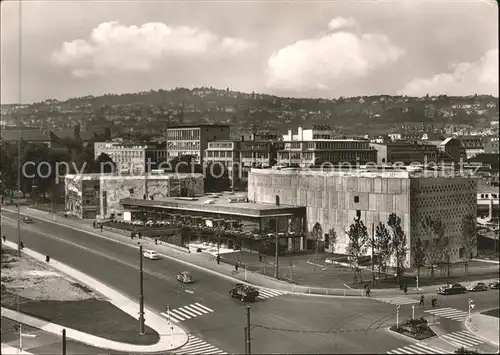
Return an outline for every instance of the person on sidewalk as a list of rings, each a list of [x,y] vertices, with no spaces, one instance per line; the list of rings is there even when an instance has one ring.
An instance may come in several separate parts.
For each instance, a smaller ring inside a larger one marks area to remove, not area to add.
[[[219,266],[220,263],[220,257],[219,253],[216,257],[216,261]]]
[[[101,223],[100,227],[101,233],[103,230],[103,225]]]
[[[235,267],[235,271],[238,272],[239,264],[238,260],[237,262],[236,260]]]
[[[4,234],[3,233],[2,238],[2,239],[5,244],[6,240],[6,235]]]
[[[422,294],[420,298],[419,306],[420,304],[420,306],[424,306],[424,295]]]
[[[407,284],[405,283],[403,287],[404,294],[406,295],[408,290]]]
[[[96,227],[96,223],[97,222],[93,221],[93,226],[94,230]]]

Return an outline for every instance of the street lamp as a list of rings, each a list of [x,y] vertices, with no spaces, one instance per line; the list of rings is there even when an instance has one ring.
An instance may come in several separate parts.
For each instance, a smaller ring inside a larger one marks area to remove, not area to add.
[[[397,325],[396,329],[399,329],[399,315],[400,305],[398,305],[400,304],[396,305],[396,324],[397,322],[396,327]]]
[[[470,322],[471,316],[471,312],[474,307],[475,306],[473,302],[475,302],[471,299],[469,299],[468,302],[468,318]]]

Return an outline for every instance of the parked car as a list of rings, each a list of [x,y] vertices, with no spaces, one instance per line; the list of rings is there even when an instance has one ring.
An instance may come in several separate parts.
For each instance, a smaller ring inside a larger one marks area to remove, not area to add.
[[[259,291],[254,288],[250,286],[242,284],[236,284],[229,292],[229,293],[232,298],[237,298],[241,300],[242,302],[249,301],[255,301],[255,300],[259,295]]]
[[[160,259],[160,255],[155,251],[151,250],[146,250],[142,252],[145,259],[146,258],[152,260],[156,260]]]
[[[29,217],[23,217],[23,222],[26,223],[34,223],[33,219]]]
[[[498,280],[491,282],[489,285],[490,288],[493,289],[499,289],[500,285],[500,281]]]
[[[459,294],[468,292],[466,288],[460,284],[456,283],[457,284],[448,284],[441,287],[437,289],[437,293],[443,295]]]
[[[187,284],[193,283],[193,279],[190,273],[186,271],[185,271],[177,274],[177,280],[182,283]]]
[[[476,282],[467,287],[467,291],[472,292],[486,291],[488,290],[488,286],[485,283],[481,282]]]

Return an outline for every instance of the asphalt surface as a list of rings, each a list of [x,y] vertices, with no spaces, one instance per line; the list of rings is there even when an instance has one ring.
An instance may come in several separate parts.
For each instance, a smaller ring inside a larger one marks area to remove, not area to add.
[[[389,350],[406,345],[410,342],[384,329],[395,322],[395,306],[366,299],[321,298],[302,296],[281,295],[251,303],[252,353],[384,353]],[[177,323],[188,332],[229,353],[244,353],[244,328],[246,324],[246,305],[237,300],[229,299],[228,292],[233,284],[226,279],[188,267],[168,259],[154,261],[144,260],[145,303],[148,307],[158,312],[164,312],[167,304],[173,309],[197,303],[210,308],[213,312]],[[32,224],[21,223],[23,241],[27,247],[48,255],[95,278],[137,300],[139,295],[139,250],[62,226],[37,220]],[[6,218],[2,218],[2,230],[9,240],[16,240],[16,221]],[[178,283],[175,276],[178,271],[190,271],[195,280],[195,284],[183,286]],[[401,307],[400,318],[411,316],[411,307]],[[478,301],[486,296],[479,295]]]

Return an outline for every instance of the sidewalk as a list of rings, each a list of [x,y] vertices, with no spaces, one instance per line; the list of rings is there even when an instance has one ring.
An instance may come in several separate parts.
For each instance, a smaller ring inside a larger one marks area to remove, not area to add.
[[[12,355],[16,354],[25,355],[32,355],[34,354],[24,351],[19,350],[21,349],[15,348],[7,344],[2,343],[1,346],[1,354],[4,355]]]
[[[499,348],[499,333],[500,329],[499,324],[500,319],[496,317],[492,316],[484,315],[479,313],[471,314],[471,319],[466,321],[465,324],[466,328],[471,332],[475,334],[479,337],[492,344]]]
[[[289,293],[314,296],[341,297],[359,297],[364,296],[364,289],[352,289],[348,286],[343,288],[330,288],[302,285],[296,285],[255,272],[242,270],[235,272],[234,266],[223,262],[217,265],[213,256],[204,253],[188,252],[184,249],[177,246],[171,246],[166,243],[161,243],[157,245],[151,240],[147,238],[131,240],[129,234],[124,234],[108,231],[105,226],[103,231],[93,228],[91,220],[80,220],[70,216],[56,215],[34,209],[21,207],[21,214],[49,222],[63,225],[82,232],[109,239],[131,247],[136,247],[139,243],[160,253],[165,257],[177,260],[177,261],[218,275],[234,282],[242,282],[265,288]],[[404,294],[397,287],[372,290],[372,296],[382,295],[387,296]],[[408,288],[408,294],[429,293],[435,293],[436,286],[420,287],[418,292],[415,288]],[[4,210],[15,213],[17,210],[5,208]]]
[[[179,327],[175,325],[170,326],[167,320],[145,307],[145,324],[156,331],[159,335],[159,340],[156,344],[150,345],[137,345],[124,343],[113,341],[75,330],[42,320],[11,310],[2,307],[2,316],[41,329],[50,333],[60,335],[65,327],[67,338],[82,342],[99,348],[122,352],[142,353],[165,352],[179,348],[186,344],[188,340],[187,334]],[[139,306],[136,302],[91,277],[53,259],[50,260],[50,266],[76,279],[100,293],[110,300],[108,301],[135,319],[137,316]],[[45,263],[45,257],[46,256],[25,247],[22,252],[37,260]],[[17,244],[7,241],[3,244],[13,249],[17,249]]]

